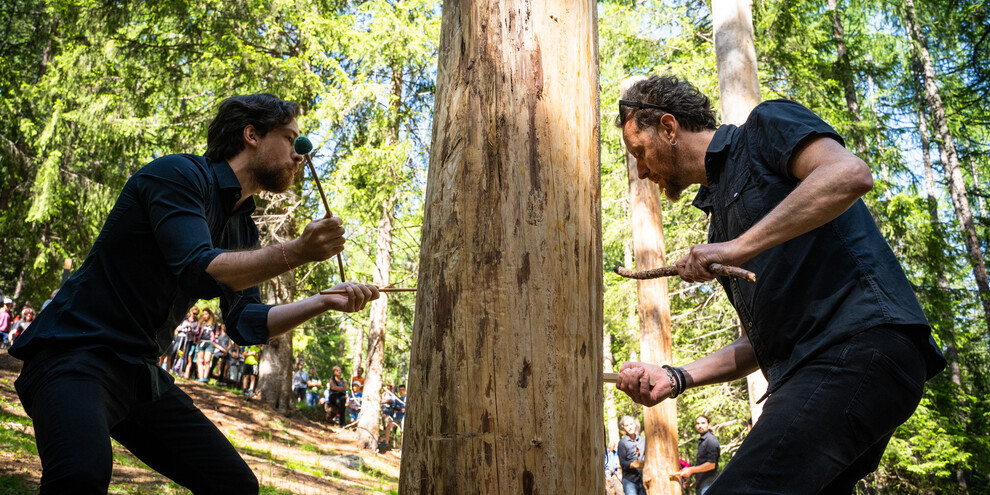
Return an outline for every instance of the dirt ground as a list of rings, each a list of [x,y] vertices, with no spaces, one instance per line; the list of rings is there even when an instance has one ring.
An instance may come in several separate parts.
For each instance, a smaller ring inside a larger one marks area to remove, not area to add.
[[[191,381],[177,380],[177,384],[192,397],[195,403],[231,441],[257,475],[264,494],[342,494],[397,493],[400,458],[397,451],[380,454],[358,448],[356,432],[309,420],[301,416],[287,419],[256,399],[248,400],[235,392]],[[38,456],[28,451],[33,445],[33,428],[18,400],[13,384],[22,363],[0,350],[0,469],[0,494],[37,493],[41,474],[41,464]],[[171,494],[188,492],[142,464],[115,442],[113,476],[110,492],[128,494]],[[359,456],[364,465],[356,470],[331,461],[338,456]]]

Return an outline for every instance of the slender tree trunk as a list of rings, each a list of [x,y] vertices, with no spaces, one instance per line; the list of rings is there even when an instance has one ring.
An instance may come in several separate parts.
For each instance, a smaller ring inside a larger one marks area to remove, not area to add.
[[[466,0],[444,4],[430,163],[424,211],[419,278],[412,346],[407,427],[403,450],[400,489],[402,493],[473,493],[537,494],[604,493],[602,351],[603,305],[600,198],[597,25],[594,2],[532,2],[528,0]]]
[[[949,308],[952,300],[945,271],[936,266],[935,270],[941,300],[937,306],[939,309],[937,313],[940,334],[946,347],[945,355],[951,375],[951,379],[957,388],[956,404],[960,421],[965,425],[968,421],[963,398],[964,393],[955,334],[954,316]],[[928,124],[923,96],[919,91],[918,98],[919,133],[921,141],[926,189],[930,215],[930,222],[933,236],[942,231],[941,224],[938,213],[937,201],[930,154],[930,146]],[[956,478],[962,494],[968,494],[968,472],[959,467],[956,471]],[[932,238],[929,242],[929,259],[936,260],[941,258],[942,243]]]
[[[367,352],[368,362],[361,409],[357,427],[360,445],[364,448],[373,449],[377,447],[379,436],[379,424],[381,420],[381,396],[388,302],[388,298],[383,294],[379,299],[372,301],[370,309],[371,314]],[[393,200],[391,199],[383,204],[377,232],[374,283],[380,287],[390,285],[390,269],[392,257],[392,241],[393,227],[392,210]]]
[[[827,6],[832,16],[833,38],[836,44],[837,56],[835,67],[836,74],[842,85],[847,107],[852,125],[851,131],[856,151],[863,158],[868,149],[861,124],[862,119],[854,79],[844,35],[844,30],[838,5],[838,0],[827,0]]]
[[[752,4],[750,0],[714,0],[712,6],[716,56],[723,123],[739,125],[745,122],[751,112],[761,101],[752,20]],[[762,411],[762,403],[757,403],[768,388],[767,380],[760,370],[747,376],[747,385],[750,401],[751,417],[754,424],[758,421]]]
[[[916,14],[913,0],[904,0],[904,18],[907,30],[912,38],[920,65],[920,77],[924,84],[925,98],[928,110],[932,112],[936,135],[946,177],[946,182],[953,204],[957,220],[960,225],[984,311],[987,329],[990,333],[990,284],[979,240],[973,220],[968,197],[953,138],[949,130],[947,117],[938,86],[931,56],[927,48],[927,44]]]
[[[649,495],[681,494],[680,483],[670,480],[669,473],[679,470],[678,457],[676,400],[667,400],[655,406],[644,408],[644,435],[646,439],[645,462],[643,468],[643,482]],[[628,152],[626,156],[630,193],[632,231],[637,270],[656,268],[666,265],[666,259],[661,206],[662,202],[660,190],[656,184],[638,178],[635,159]],[[641,359],[646,362],[664,364],[673,362],[668,284],[666,278],[638,281],[638,326],[640,330],[640,345]]]

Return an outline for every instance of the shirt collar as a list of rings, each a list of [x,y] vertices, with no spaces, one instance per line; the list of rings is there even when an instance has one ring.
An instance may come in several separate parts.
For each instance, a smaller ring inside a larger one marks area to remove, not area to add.
[[[234,206],[241,199],[242,189],[240,183],[228,162],[224,161],[212,162],[213,169],[216,177],[222,203],[226,212],[233,212]],[[238,211],[250,214],[255,210],[254,198],[250,197],[242,203]]]
[[[692,205],[710,214],[714,198],[710,190],[711,185],[717,184],[720,173],[725,161],[725,156],[731,146],[733,138],[738,128],[734,125],[728,124],[718,127],[706,151],[705,160],[705,169],[708,186],[701,185]]]

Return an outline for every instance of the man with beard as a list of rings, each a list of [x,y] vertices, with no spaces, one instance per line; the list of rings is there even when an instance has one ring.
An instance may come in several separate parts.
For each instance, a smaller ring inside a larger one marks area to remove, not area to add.
[[[379,294],[374,286],[345,283],[334,288],[347,290],[345,295],[316,295],[300,301],[276,306],[262,304],[258,284],[306,263],[322,261],[342,251],[345,242],[341,218],[329,217],[310,222],[297,239],[259,249],[259,234],[251,215],[255,208],[253,195],[259,191],[284,192],[290,185],[302,158],[292,148],[298,133],[296,104],[265,94],[227,98],[209,127],[206,156],[168,155],[152,162],[129,178],[87,258],[46,309],[9,352],[26,363],[15,385],[22,403],[33,420],[42,467],[41,493],[106,493],[111,478],[113,437],[149,466],[196,493],[258,493],[257,478],[223,435],[156,362],[170,342],[172,330],[196,300],[218,298],[230,338],[242,345],[261,344],[326,311],[358,311]]]
[[[720,444],[710,429],[710,419],[705,415],[698,415],[695,427],[699,435],[695,466],[685,466],[677,475],[682,479],[690,475],[695,475],[695,495],[704,495],[715,480],[720,452]]]
[[[708,244],[695,245],[675,264],[683,281],[702,282],[717,278],[708,270],[711,263],[739,266],[757,274],[757,283],[718,277],[742,322],[743,336],[717,352],[679,368],[643,363],[624,363],[616,386],[647,407],[682,393],[687,388],[735,380],[760,368],[770,383],[761,418],[707,494],[786,493],[791,494],[850,493],[857,481],[875,469],[895,428],[910,416],[922,397],[924,382],[945,367],[945,361],[931,336],[930,327],[909,282],[860,197],[873,187],[868,165],[846,150],[838,134],[816,115],[794,101],[776,100],[757,105],[743,125],[717,125],[709,100],[688,82],[670,76],[652,77],[633,84],[620,101],[619,120],[627,150],[636,159],[640,178],[656,182],[673,201],[691,184],[702,184],[693,204],[710,215]]]

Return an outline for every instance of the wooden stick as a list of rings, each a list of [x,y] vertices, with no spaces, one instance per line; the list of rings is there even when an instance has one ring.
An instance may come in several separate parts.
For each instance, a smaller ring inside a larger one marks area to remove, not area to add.
[[[619,373],[615,373],[603,372],[603,383],[617,383]],[[656,380],[654,376],[650,376],[650,386],[652,387],[656,385]]]
[[[617,265],[612,270],[622,277],[634,279],[652,279],[678,275],[677,267],[673,266],[668,266],[654,269],[638,271],[633,271]],[[727,276],[742,279],[752,282],[756,282],[756,276],[753,272],[733,266],[725,266],[717,263],[713,263],[708,266],[709,271],[720,276]]]
[[[332,216],[325,194],[309,154],[303,155],[311,171],[315,183],[324,205],[327,216]],[[341,281],[342,282],[346,281],[343,263],[342,262],[342,258],[340,253],[338,253],[337,258]]]
[[[383,288],[378,288],[379,292],[416,292],[417,288],[394,288],[387,287]],[[324,290],[319,293],[324,295],[331,294],[345,294],[348,292],[345,290]]]

